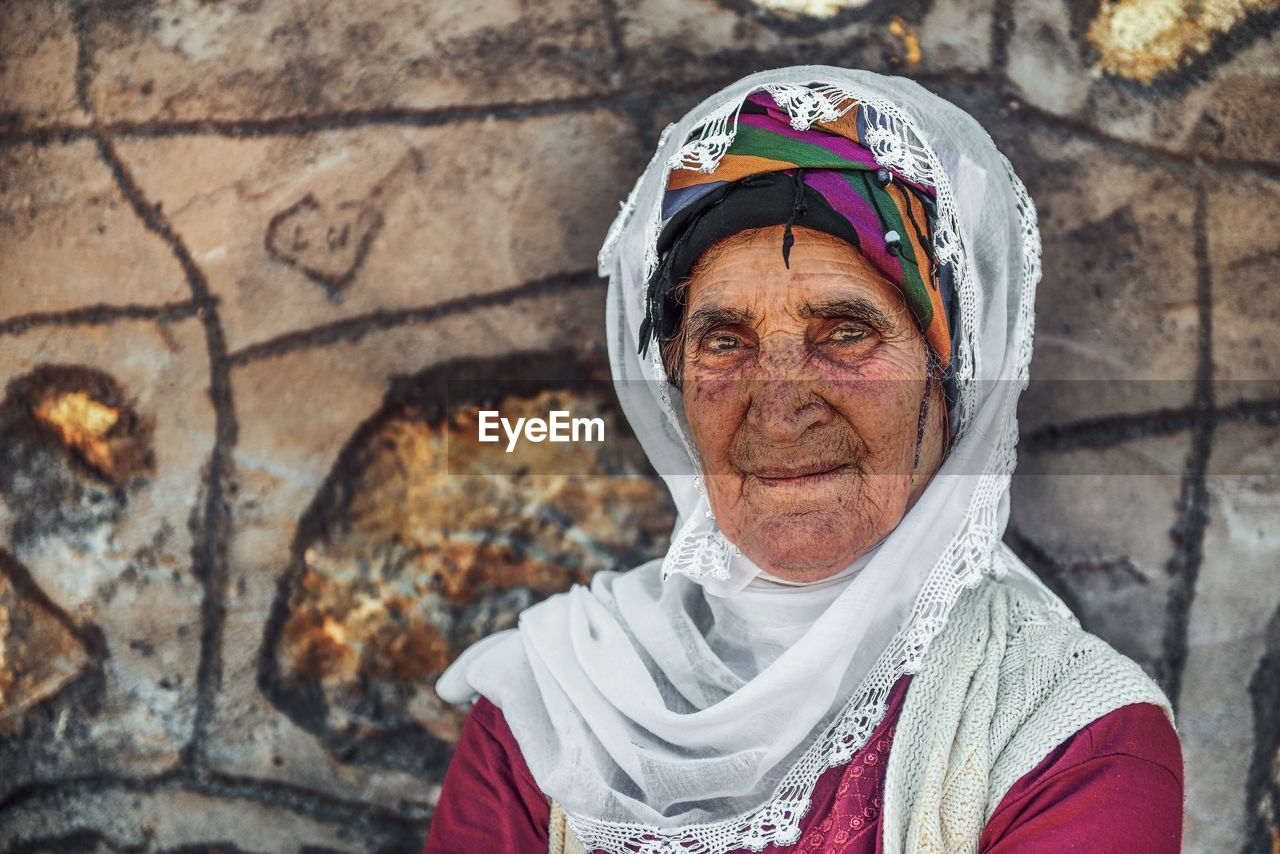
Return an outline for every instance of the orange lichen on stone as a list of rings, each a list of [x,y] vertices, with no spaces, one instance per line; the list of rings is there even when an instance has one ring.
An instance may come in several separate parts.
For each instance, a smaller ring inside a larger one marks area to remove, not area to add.
[[[443,636],[439,629],[427,622],[416,622],[402,632],[397,632],[389,638],[385,648],[387,654],[373,661],[366,675],[376,678],[388,678],[403,683],[416,683],[426,680],[433,680],[441,674],[457,654]]]
[[[103,471],[110,472],[115,468],[111,446],[103,440],[107,433],[119,420],[119,411],[98,402],[82,391],[50,395],[37,404],[35,413],[38,418],[56,429],[67,444],[78,450],[91,465]]]
[[[109,405],[83,389],[54,389],[49,390],[34,402],[32,413],[37,421],[52,429],[61,442],[100,475],[117,482],[150,467],[147,431],[135,413],[126,407]]]
[[[1100,55],[1100,65],[1105,71],[1148,84],[1159,75],[1176,68],[1182,61],[1208,52],[1215,38],[1229,31],[1249,15],[1280,8],[1280,0],[1111,0],[1102,4],[1086,36]]]
[[[560,564],[551,564],[531,557],[514,545],[450,541],[444,543],[421,565],[424,572],[436,571],[431,580],[441,594],[452,603],[466,604],[482,595],[487,590],[499,590],[517,586],[527,586],[539,592],[555,592],[586,580],[585,573]]]
[[[305,611],[292,614],[285,627],[286,648],[289,654],[290,671],[295,678],[321,681],[327,678],[337,681],[347,681],[355,678],[358,672],[358,651],[347,642],[346,632],[332,615]]]
[[[922,55],[918,36],[902,17],[894,16],[890,20],[889,27],[890,33],[895,37],[902,40],[907,66],[912,68],[921,61]]]

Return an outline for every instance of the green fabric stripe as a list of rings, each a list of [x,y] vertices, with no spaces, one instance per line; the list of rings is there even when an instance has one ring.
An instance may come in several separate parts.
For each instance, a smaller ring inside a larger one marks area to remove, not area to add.
[[[733,142],[728,150],[729,154],[763,157],[796,164],[808,168],[853,169],[868,170],[864,164],[849,160],[821,146],[790,138],[748,125],[738,125]]]
[[[890,229],[897,231],[901,239],[902,267],[903,273],[902,290],[907,303],[923,329],[927,329],[932,322],[933,304],[914,254],[914,247],[908,239],[907,227],[894,197],[870,180],[864,182],[863,177],[846,173],[841,176],[874,209],[877,202]],[[868,187],[877,195],[874,203],[867,194]]]

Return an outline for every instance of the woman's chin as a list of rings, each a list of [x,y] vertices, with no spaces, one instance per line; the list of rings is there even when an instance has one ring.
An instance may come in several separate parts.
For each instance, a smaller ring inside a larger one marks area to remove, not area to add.
[[[847,514],[811,512],[798,515],[789,515],[766,521],[759,526],[753,555],[747,552],[747,556],[771,574],[792,581],[816,581],[841,571],[871,548],[878,539],[849,519]]]

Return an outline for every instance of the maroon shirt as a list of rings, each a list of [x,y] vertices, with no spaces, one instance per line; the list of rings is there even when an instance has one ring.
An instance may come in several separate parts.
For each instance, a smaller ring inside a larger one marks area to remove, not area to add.
[[[979,849],[984,854],[1059,854],[1063,852],[1175,854],[1181,850],[1183,799],[1183,758],[1177,735],[1159,708],[1150,704],[1133,704],[1113,711],[1076,732],[1015,783],[1005,795],[981,835]],[[460,854],[464,852],[545,852],[548,846],[549,800],[537,787],[500,710],[483,697],[472,707],[447,774],[423,854]],[[765,852],[837,852],[841,854],[878,854],[882,851],[881,824],[884,772],[909,678],[905,675],[891,691],[887,713],[864,747],[847,764],[826,770],[815,786],[811,808],[801,822],[802,838],[792,846],[766,846]]]

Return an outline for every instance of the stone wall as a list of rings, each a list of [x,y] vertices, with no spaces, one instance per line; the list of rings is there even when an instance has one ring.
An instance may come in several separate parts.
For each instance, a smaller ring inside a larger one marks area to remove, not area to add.
[[[974,113],[1010,158],[1039,205],[1045,273],[1008,542],[1074,606],[1085,624],[1145,665],[1176,699],[1187,764],[1186,851],[1280,851],[1280,476],[1280,289],[1280,10],[1274,0],[1028,0],[560,0],[465,3],[10,0],[0,6],[0,849],[19,851],[415,851],[424,837],[461,718],[430,690],[442,667],[478,636],[511,625],[518,610],[608,565],[632,565],[662,551],[674,516],[633,440],[607,459],[559,459],[566,476],[489,479],[445,477],[440,460],[467,415],[440,391],[451,377],[471,377],[506,409],[568,399],[625,429],[615,401],[567,378],[607,375],[594,251],[664,126],[705,95],[750,70],[807,61],[907,74]]]

